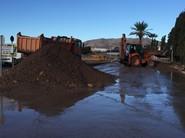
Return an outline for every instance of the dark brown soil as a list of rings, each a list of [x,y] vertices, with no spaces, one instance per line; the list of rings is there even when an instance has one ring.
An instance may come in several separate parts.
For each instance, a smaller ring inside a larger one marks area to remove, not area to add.
[[[178,71],[174,69],[171,64],[159,63],[158,63],[156,67],[161,71],[164,72],[176,72]]]
[[[100,72],[90,67],[80,60],[80,58],[74,55],[63,47],[55,45],[49,45],[45,46],[37,52],[31,55],[25,59],[18,65],[11,69],[5,71],[2,78],[0,80],[0,91],[3,95],[26,102],[30,105],[35,106],[35,108],[53,106],[61,103],[60,99],[62,99],[73,96],[78,98],[76,99],[82,98],[90,94],[92,90],[100,88],[104,86],[113,82],[114,81],[114,77],[110,75]]]

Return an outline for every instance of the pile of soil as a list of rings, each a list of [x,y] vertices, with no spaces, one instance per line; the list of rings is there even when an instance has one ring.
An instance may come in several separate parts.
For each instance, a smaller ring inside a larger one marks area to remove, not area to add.
[[[47,95],[49,99],[49,97],[57,97],[59,95],[68,95],[76,93],[80,93],[81,89],[94,89],[102,87],[111,83],[114,81],[114,77],[110,75],[100,72],[89,66],[84,63],[81,59],[70,52],[64,46],[54,45],[46,45],[35,53],[29,56],[25,59],[19,64],[13,68],[5,71],[2,78],[0,78],[0,92],[9,97],[14,98],[28,100],[36,100],[36,98],[44,96],[42,95]],[[38,101],[42,103],[41,99],[36,101]]]

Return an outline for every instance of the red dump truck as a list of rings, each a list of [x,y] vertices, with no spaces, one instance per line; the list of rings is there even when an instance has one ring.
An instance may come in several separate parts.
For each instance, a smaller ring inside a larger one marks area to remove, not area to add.
[[[42,47],[46,45],[59,45],[63,46],[74,54],[80,56],[81,56],[81,51],[82,45],[83,45],[81,40],[77,39],[71,37],[71,38],[65,36],[61,36],[48,38],[44,37],[44,35],[42,34],[38,37],[33,37],[21,35],[21,33],[18,33],[17,36],[17,50],[22,53],[27,54],[27,55],[35,52],[41,48]]]

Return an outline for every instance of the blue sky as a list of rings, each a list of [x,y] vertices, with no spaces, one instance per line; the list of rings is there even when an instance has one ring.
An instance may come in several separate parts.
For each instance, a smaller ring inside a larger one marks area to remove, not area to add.
[[[131,31],[131,27],[135,22],[139,21],[143,21],[147,22],[154,33],[158,34],[159,38],[164,35],[168,34],[175,23],[176,18],[185,8],[185,0],[1,0],[0,5],[0,34],[6,35],[6,40],[8,41],[10,36],[13,35],[15,36],[17,32],[22,32],[22,34],[29,35],[37,36],[43,33],[47,36],[58,35],[62,35],[73,36],[82,39],[83,41],[91,39],[102,38],[116,38],[120,37],[122,33],[126,33],[128,35]]]

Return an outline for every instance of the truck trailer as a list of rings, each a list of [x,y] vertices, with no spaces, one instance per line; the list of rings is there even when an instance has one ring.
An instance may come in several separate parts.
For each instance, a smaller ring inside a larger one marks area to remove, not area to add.
[[[36,37],[32,37],[23,35],[20,33],[18,33],[17,36],[17,48],[18,52],[20,52],[27,55],[31,54],[35,52],[46,45],[60,45],[67,49],[68,50],[72,53],[78,56],[81,56],[81,49],[83,45],[82,41],[79,39],[78,39],[71,37],[70,38],[65,36],[60,36],[48,38],[44,36],[44,34],[39,35],[41,36]]]

